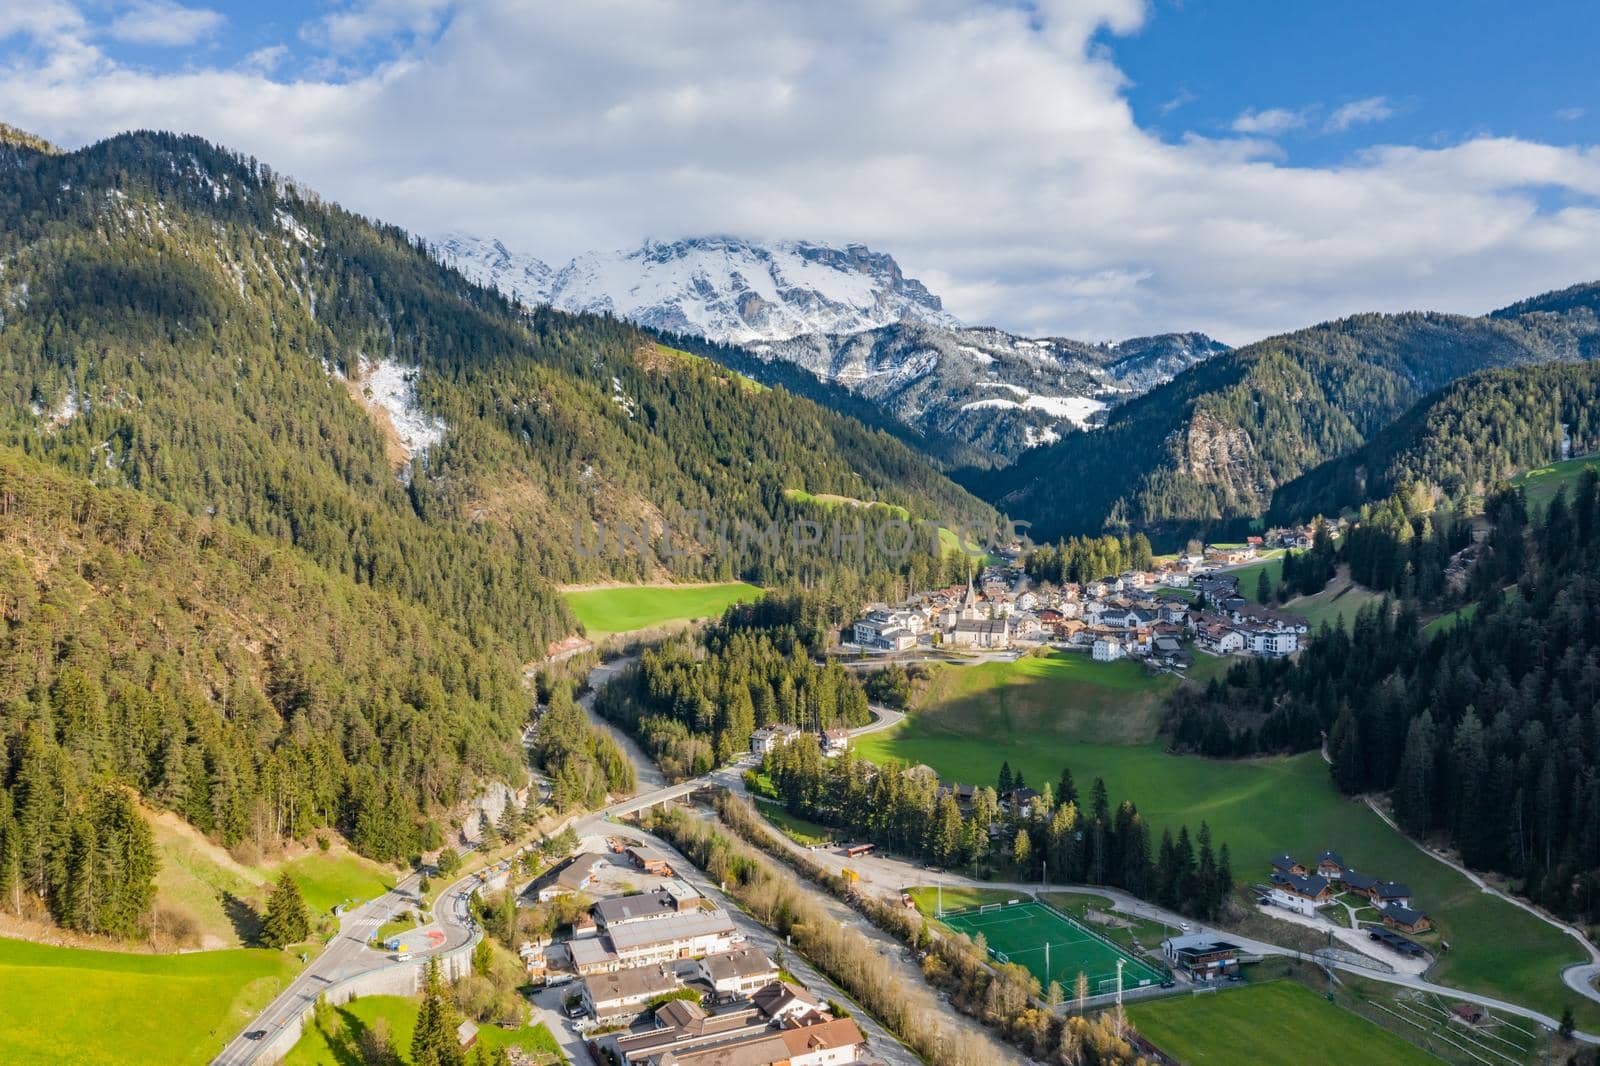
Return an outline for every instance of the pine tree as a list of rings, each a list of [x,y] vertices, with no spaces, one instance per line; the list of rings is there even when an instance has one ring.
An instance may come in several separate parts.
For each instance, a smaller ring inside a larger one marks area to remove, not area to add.
[[[1078,795],[1073,776],[1069,767],[1063,766],[1056,792],[1056,800],[1058,804],[1077,803]]]
[[[1013,788],[1013,778],[1011,769],[1008,760],[1003,762],[997,777],[997,792],[1003,799]]]
[[[263,946],[270,948],[281,948],[304,941],[310,934],[310,920],[305,903],[298,886],[286,870],[279,878],[269,899],[259,938]]]
[[[426,975],[423,1002],[420,1009],[411,1044],[411,1056],[414,1066],[464,1066],[464,1055],[457,1040],[455,1031],[457,1023],[453,1010],[444,995],[437,959],[430,959]]]

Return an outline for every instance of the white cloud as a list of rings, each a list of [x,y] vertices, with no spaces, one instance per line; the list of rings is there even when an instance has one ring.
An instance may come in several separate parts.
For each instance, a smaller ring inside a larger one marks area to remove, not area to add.
[[[1392,116],[1395,112],[1384,96],[1374,96],[1345,104],[1336,109],[1329,118],[1324,129],[1329,132],[1344,132],[1355,126],[1380,122]]]
[[[1304,111],[1281,108],[1272,108],[1263,110],[1247,109],[1234,119],[1231,128],[1234,132],[1245,134],[1275,136],[1304,126],[1308,120]]]
[[[1132,32],[1145,6],[1137,0],[1037,3],[1032,9],[950,0],[798,5],[784,0],[595,0],[563,5],[484,0],[452,10],[426,3],[367,4],[365,26],[317,29],[347,43],[386,39],[391,60],[362,74],[281,80],[258,67],[155,73],[111,64],[67,30],[0,66],[0,115],[68,146],[137,126],[189,130],[260,158],[353,208],[431,235],[454,230],[491,234],[549,261],[660,237],[716,232],[864,242],[891,252],[965,320],[1094,339],[1194,328],[1237,342],[1357,310],[1423,308],[1479,312],[1531,293],[1593,277],[1600,238],[1600,150],[1487,137],[1434,148],[1383,147],[1326,167],[1284,165],[1269,133],[1166,141],[1135,124],[1123,71],[1090,40],[1103,27]]]
[[[129,43],[166,46],[190,45],[217,32],[227,22],[223,14],[211,9],[186,7],[171,0],[137,0],[111,22],[107,32],[113,39]]]
[[[1587,109],[1580,106],[1573,106],[1560,109],[1554,112],[1555,117],[1563,121],[1575,121],[1581,119],[1587,115]]]

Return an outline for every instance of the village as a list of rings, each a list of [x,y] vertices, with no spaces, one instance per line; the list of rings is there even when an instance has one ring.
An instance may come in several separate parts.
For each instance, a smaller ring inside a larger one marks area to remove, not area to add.
[[[675,859],[653,847],[607,837],[550,868],[523,889],[518,903],[524,907],[562,902],[574,916],[565,939],[522,944],[518,952],[532,982],[554,991],[565,1019],[604,1060],[619,1066],[770,1066],[842,1066],[862,1060],[866,1039],[855,1021],[819,999],[743,933],[732,915],[697,891],[674,867]]]
[[[1198,553],[1177,556],[1148,571],[1130,571],[1081,584],[1034,583],[1018,560],[986,567],[965,585],[918,592],[897,605],[869,604],[851,628],[844,650],[873,655],[935,649],[985,652],[1046,647],[1087,652],[1097,662],[1139,659],[1156,671],[1186,671],[1195,653],[1286,658],[1305,646],[1310,630],[1308,619],[1247,600],[1230,570],[1257,561],[1270,544],[1284,549],[1309,545],[1309,530],[1295,529],[1250,538],[1243,546],[1209,547]]]

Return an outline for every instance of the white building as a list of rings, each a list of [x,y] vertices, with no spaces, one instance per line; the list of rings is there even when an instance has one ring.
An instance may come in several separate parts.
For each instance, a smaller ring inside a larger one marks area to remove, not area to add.
[[[764,987],[780,979],[779,968],[760,949],[747,945],[729,952],[709,955],[697,962],[697,969],[703,979],[711,985],[720,1000],[730,1000],[748,997]]]
[[[1122,641],[1113,637],[1100,637],[1095,640],[1092,647],[1092,656],[1095,661],[1104,662],[1110,662],[1126,657],[1126,648]]]

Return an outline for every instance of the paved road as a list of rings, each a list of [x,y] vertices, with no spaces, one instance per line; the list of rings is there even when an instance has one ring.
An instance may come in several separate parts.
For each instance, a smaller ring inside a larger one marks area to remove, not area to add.
[[[213,1060],[213,1066],[245,1066],[256,1061],[262,1048],[333,984],[348,978],[397,964],[390,955],[367,946],[375,931],[393,916],[420,904],[419,877],[412,873],[385,894],[344,914],[337,935],[276,998]],[[476,935],[465,896],[478,877],[473,873],[453,883],[438,896],[434,922],[419,931],[411,955],[418,958],[445,953],[465,944]],[[446,935],[439,945],[421,948],[427,928],[435,928]]]

